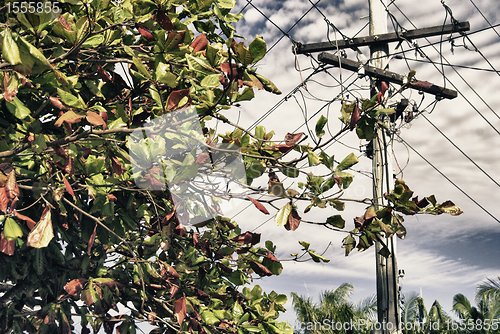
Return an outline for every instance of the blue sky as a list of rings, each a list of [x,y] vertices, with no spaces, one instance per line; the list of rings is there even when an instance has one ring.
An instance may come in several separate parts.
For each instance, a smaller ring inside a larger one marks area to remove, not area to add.
[[[451,0],[446,2],[457,20],[471,22],[470,39],[491,65],[477,52],[468,40],[456,39],[453,48],[445,35],[442,44],[439,36],[417,42],[423,51],[436,65],[427,62],[408,45],[403,44],[408,61],[392,58],[389,70],[402,74],[417,70],[417,78],[443,86],[445,78],[439,71],[444,69],[447,80],[446,87],[459,90],[459,98],[441,101],[432,109],[434,97],[426,94],[420,108],[429,107],[424,115],[491,177],[498,183],[500,179],[498,164],[500,156],[500,120],[496,115],[500,102],[500,96],[497,92],[500,76],[491,68],[500,69],[499,42],[499,28],[473,33],[489,26],[474,4],[492,25],[500,23],[500,2],[492,0]],[[487,278],[500,277],[500,225],[410,149],[395,140],[394,151],[408,184],[420,196],[436,195],[439,201],[451,199],[465,211],[460,217],[440,216],[406,217],[407,239],[398,241],[398,266],[407,272],[403,282],[403,293],[421,290],[428,308],[436,298],[450,312],[454,294],[464,293],[472,302],[476,285]],[[280,96],[271,96],[264,92],[256,93],[256,99],[240,107],[240,125],[250,125],[270,109],[276,108],[261,124],[275,131],[278,139],[302,126],[306,112],[308,117],[321,109],[311,122],[313,126],[320,115],[328,116],[331,132],[337,131],[340,102],[331,103],[330,108],[320,109],[340,92],[340,71],[336,68],[315,76],[313,81],[284,101],[280,100],[301,83],[301,74],[296,69],[291,40],[283,35],[270,21],[286,32],[309,10],[308,14],[288,33],[292,39],[306,44],[336,39],[333,29],[329,29],[323,15],[347,37],[368,35],[368,28],[362,29],[368,21],[368,0],[321,1],[311,10],[312,2],[301,0],[270,1],[254,0],[250,2],[237,0],[237,9],[244,9],[245,17],[236,26],[240,34],[249,38],[248,43],[256,35],[262,35],[269,47],[278,42],[265,58],[257,64],[258,72],[273,80],[284,93]],[[318,299],[321,291],[334,289],[344,282],[352,283],[356,289],[352,299],[357,301],[375,293],[374,249],[361,253],[354,252],[346,259],[340,246],[343,235],[319,227],[302,225],[295,233],[286,231],[271,220],[261,226],[268,218],[251,206],[235,218],[244,228],[262,233],[263,240],[275,240],[280,258],[288,258],[290,254],[300,250],[297,240],[307,240],[320,253],[331,243],[325,255],[332,261],[327,264],[285,262],[282,275],[255,281],[265,288],[287,294],[292,291]],[[476,167],[421,115],[398,130],[400,136],[466,193],[498,219],[500,215],[498,186]],[[422,28],[452,23],[440,0],[396,1],[387,8],[393,15],[393,21],[389,20],[388,29],[392,33],[396,21],[406,29]],[[341,159],[352,151],[359,155],[360,140],[352,133],[342,138],[342,144],[333,145],[328,152]],[[371,180],[363,174],[357,174],[349,195],[363,198],[371,196]],[[368,97],[368,80],[363,78],[356,80],[351,96]],[[343,215],[349,225],[354,217],[364,211],[364,205],[349,204]],[[335,212],[325,209],[301,215],[307,220],[322,221]],[[300,54],[297,58],[304,79],[310,74],[313,61]],[[363,156],[355,169],[369,172],[371,161]],[[404,96],[420,104],[423,95],[405,90]],[[343,86],[353,81],[350,72],[343,70]],[[292,310],[282,318],[293,322],[295,318]],[[441,64],[440,49],[446,59],[453,67]],[[355,53],[347,50],[349,59],[356,59]],[[389,51],[394,52],[397,44],[391,43]],[[368,48],[361,48],[365,57],[369,55]],[[435,42],[436,50],[426,45]],[[303,125],[298,132],[307,131]]]

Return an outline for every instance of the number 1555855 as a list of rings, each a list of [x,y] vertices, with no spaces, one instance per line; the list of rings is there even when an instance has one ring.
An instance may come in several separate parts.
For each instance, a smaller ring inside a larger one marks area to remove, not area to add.
[[[61,12],[61,8],[59,6],[59,2],[50,2],[48,1],[44,3],[42,2],[37,2],[32,1],[28,2],[10,2],[6,4],[8,13],[30,13],[35,14],[35,13],[39,14],[44,13],[56,13],[56,14]]]

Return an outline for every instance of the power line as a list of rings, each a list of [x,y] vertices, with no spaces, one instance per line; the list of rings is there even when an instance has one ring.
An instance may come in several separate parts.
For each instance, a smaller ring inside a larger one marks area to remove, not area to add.
[[[422,117],[430,123],[442,136],[446,139],[461,153],[472,163],[484,174],[493,182],[500,188],[500,184],[496,181],[485,171],[472,159],[463,151],[450,139],[435,125],[424,115],[426,114],[422,114]]]
[[[461,192],[475,204],[480,208],[492,218],[500,224],[500,220],[498,219],[494,216],[486,209],[475,200],[455,183],[436,167],[428,160],[423,156],[414,148],[407,142],[401,137],[397,134],[395,135],[406,145],[420,157],[427,163],[435,170],[440,174],[456,188]]]
[[[500,37],[500,35],[497,31],[492,25],[489,21],[481,11],[476,5],[473,1],[474,0],[470,0],[470,1],[476,9],[485,20],[492,29],[494,30],[498,37]]]
[[[458,91],[466,101],[483,119],[496,133],[500,135],[500,133],[493,125],[465,96],[448,78],[446,78],[454,88],[454,89]],[[454,71],[463,81],[479,98],[489,109],[496,117],[500,119],[500,117],[487,103],[457,70],[453,66],[452,68]],[[411,25],[415,28],[417,27],[413,23],[399,7],[394,3],[393,4]],[[439,73],[443,74],[432,60],[424,53],[425,57],[429,60],[438,71]],[[447,63],[451,65],[449,61],[445,57],[441,55],[443,60]],[[434,50],[439,53],[435,46],[433,46]],[[430,43],[427,37],[426,40]]]

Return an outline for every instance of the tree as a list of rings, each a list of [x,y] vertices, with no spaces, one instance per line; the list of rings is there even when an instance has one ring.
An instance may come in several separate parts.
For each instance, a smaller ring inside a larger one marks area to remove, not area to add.
[[[176,192],[161,188],[159,161],[168,160],[168,180],[171,186],[185,186],[193,176],[217,165],[215,159],[227,161],[233,156],[230,145],[236,140],[249,140],[249,135],[220,138],[228,144],[216,152],[198,154],[200,148],[211,148],[218,142],[214,130],[208,128],[209,116],[229,122],[220,112],[239,102],[252,99],[254,87],[280,93],[273,83],[249,67],[266,54],[266,44],[258,35],[248,46],[236,40],[232,24],[242,16],[230,13],[235,1],[166,1],[128,0],[118,3],[107,0],[68,0],[60,2],[38,2],[21,12],[16,1],[2,8],[2,58],[0,79],[2,83],[0,146],[0,208],[1,212],[0,332],[69,333],[75,331],[75,321],[81,322],[81,333],[98,332],[101,327],[105,332],[134,333],[137,321],[148,321],[154,328],[151,333],[195,332],[206,333],[292,332],[289,324],[276,321],[287,296],[262,292],[259,286],[240,288],[256,274],[263,276],[279,274],[282,266],[273,255],[274,247],[269,241],[266,248],[259,247],[260,234],[243,231],[228,219],[213,215],[193,226],[187,226],[192,216],[205,214],[218,205],[197,206],[194,199],[175,200]],[[155,120],[161,120],[164,115],[172,116],[164,130],[136,142],[129,140],[134,131],[151,131]],[[166,152],[166,146],[173,141],[185,154]],[[131,76],[116,73],[123,66]],[[217,198],[213,193],[202,198]],[[134,151],[132,145],[144,145]]]
[[[275,320],[287,299],[282,294],[262,292],[260,288],[240,288],[254,277],[280,274],[282,268],[271,241],[260,247],[260,234],[241,231],[237,224],[222,216],[219,204],[234,196],[251,201],[264,214],[270,214],[266,206],[277,210],[276,223],[295,231],[301,222],[295,201],[311,203],[306,209],[330,207],[342,212],[345,200],[341,195],[354,179],[348,170],[359,161],[353,153],[338,162],[324,147],[352,129],[360,139],[371,140],[377,127],[385,126],[381,119],[393,109],[375,109],[384,103],[384,91],[372,99],[347,101],[341,107],[341,126],[338,133],[325,135],[326,117],[322,116],[316,125],[312,144],[305,144],[305,133],[288,133],[283,140],[273,141],[273,132],[259,126],[252,132],[233,122],[230,107],[254,98],[256,89],[280,94],[278,87],[257,72],[255,64],[266,55],[266,43],[258,36],[245,46],[231,24],[242,17],[231,12],[235,0],[66,0],[58,2],[8,3],[2,8],[2,59],[0,76],[2,93],[0,121],[0,202],[2,235],[0,240],[1,290],[0,329],[44,333],[57,330],[65,334],[74,330],[73,317],[80,317],[84,333],[104,327],[106,332],[134,333],[136,321],[148,320],[155,328],[152,333],[185,332],[291,332],[291,327]],[[345,219],[336,214],[319,223],[325,227],[348,234],[344,241],[347,256],[356,246],[361,252],[380,240],[379,235],[405,237],[402,214],[461,214],[461,210],[449,201],[438,204],[433,195],[419,200],[402,180],[397,181],[394,191],[386,196],[391,204],[376,212],[369,201],[357,200],[367,206],[351,230],[345,230]],[[305,180],[286,190],[279,178],[283,176]],[[302,243],[303,251],[316,262],[329,261]],[[251,186],[256,178],[268,181],[268,189]],[[321,165],[327,172],[323,176],[311,173],[309,168]],[[230,182],[245,190],[239,193],[227,191]],[[232,129],[226,133],[217,132],[219,121]],[[252,198],[266,191],[271,198]],[[306,160],[308,167],[297,165]]]
[[[301,326],[299,333],[309,334],[320,333],[362,333],[369,332],[367,324],[375,321],[376,311],[376,298],[372,296],[355,305],[348,300],[354,289],[351,284],[344,283],[333,291],[326,291],[322,293],[319,304],[314,304],[310,298],[301,297],[295,293],[291,294],[294,308]],[[343,324],[341,329],[336,328],[336,324]],[[349,326],[343,326],[345,324],[349,324]],[[361,323],[359,320],[365,320]]]
[[[476,295],[476,300],[478,300],[477,306],[473,306],[467,298],[462,294],[455,295],[453,299],[453,310],[456,312],[460,319],[461,323],[460,322],[461,329],[465,328],[462,332],[471,333],[499,333],[500,313],[500,300],[493,298],[481,298],[483,297],[480,292],[484,285],[480,285],[478,288],[478,293]]]

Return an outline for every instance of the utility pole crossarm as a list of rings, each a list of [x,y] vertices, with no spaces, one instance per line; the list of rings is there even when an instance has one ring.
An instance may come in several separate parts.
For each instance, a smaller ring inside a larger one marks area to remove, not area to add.
[[[356,48],[362,46],[369,46],[381,43],[400,42],[405,40],[409,40],[440,35],[457,32],[464,32],[470,30],[470,26],[469,21],[453,24],[410,30],[394,33],[389,33],[371,36],[359,37],[346,40],[338,40],[327,42],[304,44],[297,43],[294,47],[294,51],[298,54],[327,51],[349,48]]]
[[[321,62],[340,67],[340,66],[344,69],[350,70],[356,72],[361,68],[364,70],[364,74],[385,81],[402,85],[406,83],[406,77],[402,75],[375,67],[355,61],[344,58],[340,58],[336,55],[324,52],[318,56],[318,60]],[[457,92],[453,90],[441,87],[425,81],[408,82],[408,87],[414,89],[449,99],[453,99],[457,97]]]

